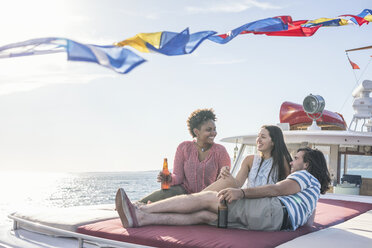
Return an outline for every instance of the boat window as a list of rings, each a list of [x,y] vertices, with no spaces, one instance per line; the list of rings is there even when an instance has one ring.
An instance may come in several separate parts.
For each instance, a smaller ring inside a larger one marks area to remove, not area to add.
[[[346,172],[344,169],[344,156],[341,156],[341,178],[343,174],[360,175],[364,178],[372,178],[372,156],[370,155],[347,155],[346,158]]]

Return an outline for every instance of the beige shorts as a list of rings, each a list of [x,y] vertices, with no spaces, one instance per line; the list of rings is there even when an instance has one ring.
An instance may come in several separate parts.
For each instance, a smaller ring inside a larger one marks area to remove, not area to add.
[[[271,198],[243,199],[235,201],[228,205],[228,228],[234,228],[250,230],[258,230],[273,231],[280,230],[283,220],[283,208],[278,198],[273,197]],[[212,225],[216,225],[216,221],[210,224]]]

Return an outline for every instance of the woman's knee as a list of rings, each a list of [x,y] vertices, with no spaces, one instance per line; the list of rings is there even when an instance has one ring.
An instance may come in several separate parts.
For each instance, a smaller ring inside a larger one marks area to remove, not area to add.
[[[204,191],[202,192],[201,192],[194,194],[196,197],[195,201],[196,200],[205,208],[210,209],[215,209],[213,208],[217,207],[218,201],[217,192],[213,191]]]
[[[191,194],[197,198],[200,198],[200,200],[205,200],[215,197],[217,197],[217,193],[219,192],[213,191],[202,191],[197,193]]]

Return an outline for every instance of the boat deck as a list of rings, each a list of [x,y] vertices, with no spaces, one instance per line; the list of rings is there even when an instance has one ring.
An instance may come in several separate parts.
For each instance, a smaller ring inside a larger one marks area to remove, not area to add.
[[[320,199],[317,206],[313,227],[302,227],[294,231],[279,231],[273,232],[240,230],[236,229],[221,229],[211,226],[204,225],[184,226],[149,226],[138,228],[123,228],[119,219],[112,219],[81,226],[77,228],[77,232],[84,234],[120,241],[144,245],[160,247],[190,248],[205,247],[221,248],[226,247],[247,248],[251,247],[257,248],[274,247],[309,233],[325,229],[353,218],[368,211],[372,214],[372,203],[353,202],[340,200],[326,199]]]
[[[74,215],[81,216],[81,208],[75,208],[76,212],[70,209],[59,210],[64,213],[57,223],[51,223],[47,216],[53,214],[43,211],[39,218],[36,214],[27,217],[25,213],[15,213],[10,217],[16,219],[16,227],[20,228],[13,231],[13,237],[18,245],[21,237],[22,245],[10,247],[34,247],[36,241],[25,237],[33,237],[43,243],[43,247],[93,247],[89,244],[95,243],[112,247],[135,247],[139,246],[146,247],[211,247],[215,248],[224,247],[273,247],[281,245],[285,247],[306,247],[309,241],[309,237],[313,236],[330,242],[327,236],[341,240],[348,234],[351,240],[355,239],[359,242],[358,247],[371,247],[372,237],[372,197],[349,195],[326,194],[318,202],[314,223],[311,227],[302,227],[294,231],[280,231],[274,232],[252,231],[233,229],[221,229],[211,226],[204,225],[182,226],[150,226],[138,228],[123,228],[119,219],[115,216],[116,212],[110,207],[101,208],[96,211],[90,207],[91,214],[97,219],[92,223],[91,219],[80,218],[80,224],[73,222],[73,226],[64,225],[74,219]],[[99,219],[96,214],[104,210],[105,218]],[[50,236],[30,233],[35,231],[39,233],[46,233]],[[32,232],[27,232],[22,228],[25,228]],[[111,215],[105,211],[112,211]],[[32,219],[33,225],[29,225],[31,221]]]

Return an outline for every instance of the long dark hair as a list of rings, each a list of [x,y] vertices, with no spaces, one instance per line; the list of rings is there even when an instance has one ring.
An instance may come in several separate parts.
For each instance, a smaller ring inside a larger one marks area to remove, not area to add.
[[[322,152],[316,149],[312,149],[307,147],[303,148],[301,148],[296,151],[298,152],[303,151],[304,153],[303,157],[303,161],[308,164],[307,171],[311,174],[316,178],[317,178],[321,185],[321,194],[325,194],[325,192],[329,189],[329,185],[331,181],[330,176],[325,158]]]
[[[286,172],[285,167],[286,166],[284,160],[285,159],[287,163],[288,169],[287,171],[289,171],[289,164],[292,160],[292,159],[285,143],[282,131],[278,126],[270,125],[265,125],[260,128],[266,128],[264,129],[268,130],[269,134],[274,145],[273,144],[273,148],[271,151],[271,156],[273,159],[273,163],[268,176],[267,182],[268,182],[272,172],[274,169],[278,171],[278,181],[284,180],[288,175]],[[262,159],[260,167],[261,167],[263,160],[264,159]]]

